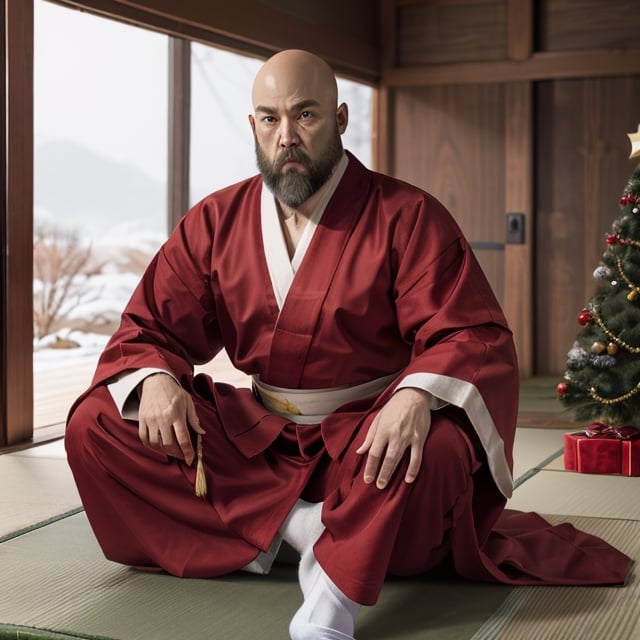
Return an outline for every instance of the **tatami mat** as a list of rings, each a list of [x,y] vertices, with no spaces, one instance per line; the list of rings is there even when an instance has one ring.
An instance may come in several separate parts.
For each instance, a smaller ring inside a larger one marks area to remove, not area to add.
[[[102,638],[122,640],[174,640],[178,638],[237,640],[285,640],[289,620],[301,601],[294,566],[278,564],[269,577],[240,574],[209,580],[191,580],[144,573],[106,561],[95,542],[83,512],[0,544],[0,559],[4,584],[11,584],[11,589],[0,591],[0,638],[29,638],[16,632],[18,628],[49,630],[75,638]],[[635,574],[626,588],[604,587],[511,587],[465,581],[444,571],[422,578],[389,580],[376,607],[363,609],[357,623],[357,640],[552,640],[631,640],[638,625],[640,600]],[[570,521],[580,528],[601,536],[637,559],[640,549],[640,523],[631,521],[548,516],[553,522]]]
[[[301,603],[295,566],[277,565],[269,577],[237,573],[220,579],[191,580],[141,572],[105,561],[95,541],[83,512],[0,544],[0,561],[4,583],[11,583],[11,590],[0,593],[0,622],[11,625],[124,640],[175,640],[179,638],[235,640],[285,640],[290,618]],[[358,620],[358,638],[364,640],[398,639],[405,640],[459,640],[469,638],[492,614],[512,589],[507,586],[472,583],[446,573],[427,578],[389,580],[377,607],[364,609]]]
[[[514,447],[514,481],[522,480],[528,473],[546,465],[553,457],[558,455],[563,446],[563,431],[555,429],[535,428],[521,428],[516,431]]]
[[[543,470],[533,476],[517,488],[507,506],[516,510],[560,513],[575,516],[594,516],[605,518],[620,518],[640,521],[640,477],[627,477],[603,475],[580,474],[571,472]]]
[[[81,502],[65,457],[58,452],[63,441],[59,444],[45,445],[22,452],[0,456],[0,480],[2,488],[0,495],[0,538],[12,532],[80,507]]]

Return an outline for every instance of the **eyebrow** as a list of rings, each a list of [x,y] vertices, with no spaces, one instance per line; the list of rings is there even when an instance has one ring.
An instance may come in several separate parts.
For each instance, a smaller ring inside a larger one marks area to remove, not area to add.
[[[306,108],[314,106],[315,107],[320,106],[320,102],[312,99],[308,99],[297,103],[292,106],[291,111],[300,111]],[[262,105],[258,105],[255,109],[256,114],[259,112],[271,115],[277,114],[278,109],[271,107]]]

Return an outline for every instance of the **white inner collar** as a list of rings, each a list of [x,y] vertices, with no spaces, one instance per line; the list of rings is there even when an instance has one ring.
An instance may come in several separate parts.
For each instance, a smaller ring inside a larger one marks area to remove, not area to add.
[[[289,259],[288,251],[280,222],[275,199],[263,182],[261,194],[261,222],[263,241],[263,246],[271,282],[278,306],[281,310],[296,273],[306,254],[314,234],[323,215],[330,199],[333,195],[348,165],[348,158],[344,153],[329,179],[314,195],[317,201],[305,227],[292,259]]]

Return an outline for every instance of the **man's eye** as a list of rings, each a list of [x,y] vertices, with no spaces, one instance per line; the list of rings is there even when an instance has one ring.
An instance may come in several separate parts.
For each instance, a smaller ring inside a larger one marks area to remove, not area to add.
[[[304,111],[300,114],[300,118],[303,119],[309,118],[312,115],[310,111]]]
[[[272,116],[265,116],[262,120],[266,123],[272,124],[271,123],[275,122],[275,118]]]

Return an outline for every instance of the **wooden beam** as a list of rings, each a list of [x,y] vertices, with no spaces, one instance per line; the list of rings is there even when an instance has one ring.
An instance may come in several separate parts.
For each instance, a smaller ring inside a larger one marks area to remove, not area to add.
[[[189,40],[169,37],[168,108],[168,231],[170,234],[189,207],[189,164],[190,142],[191,74],[191,49]]]
[[[226,0],[210,0],[206,2],[199,0],[117,0],[52,0],[59,4],[84,10],[139,26],[154,29],[169,35],[186,38],[245,54],[252,54],[264,58],[283,48],[301,48],[315,52],[329,62],[337,72],[351,79],[376,84],[379,78],[378,48],[374,42],[366,42],[340,30],[306,20],[277,9],[259,0],[235,0],[231,4]],[[372,11],[377,10],[372,3]]]
[[[397,55],[397,13],[396,0],[380,0],[379,11],[379,28],[381,36],[381,58],[380,63],[382,69],[390,71],[395,67]]]
[[[198,0],[182,0],[179,4],[174,0],[116,0],[119,4],[142,9],[157,16],[207,29],[225,36],[241,37],[245,41],[262,46],[274,46],[278,49],[283,48],[300,48],[312,50],[330,61],[336,61],[336,52],[348,50],[350,55],[349,64],[356,68],[374,70],[378,62],[374,47],[356,40],[343,32],[316,24],[311,25],[287,12],[279,11],[265,3],[254,0],[235,0],[231,3],[226,0],[212,0],[205,2]]]
[[[2,277],[1,296],[2,316],[0,342],[1,361],[0,381],[2,406],[0,432],[0,445],[4,446],[31,439],[33,430],[33,170],[33,0],[2,0],[2,15],[3,61],[2,84],[3,100],[2,169],[4,184],[2,208],[2,265],[0,269]]]
[[[533,0],[508,0],[507,5],[507,54],[510,60],[521,61],[528,59],[532,55],[533,51],[534,20],[533,15]]]
[[[526,60],[520,61],[511,60],[395,68],[382,70],[381,82],[383,86],[394,87],[407,87],[472,83],[530,81],[567,78],[583,78],[605,76],[609,77],[640,74],[640,49],[630,50],[549,52],[536,53]]]

